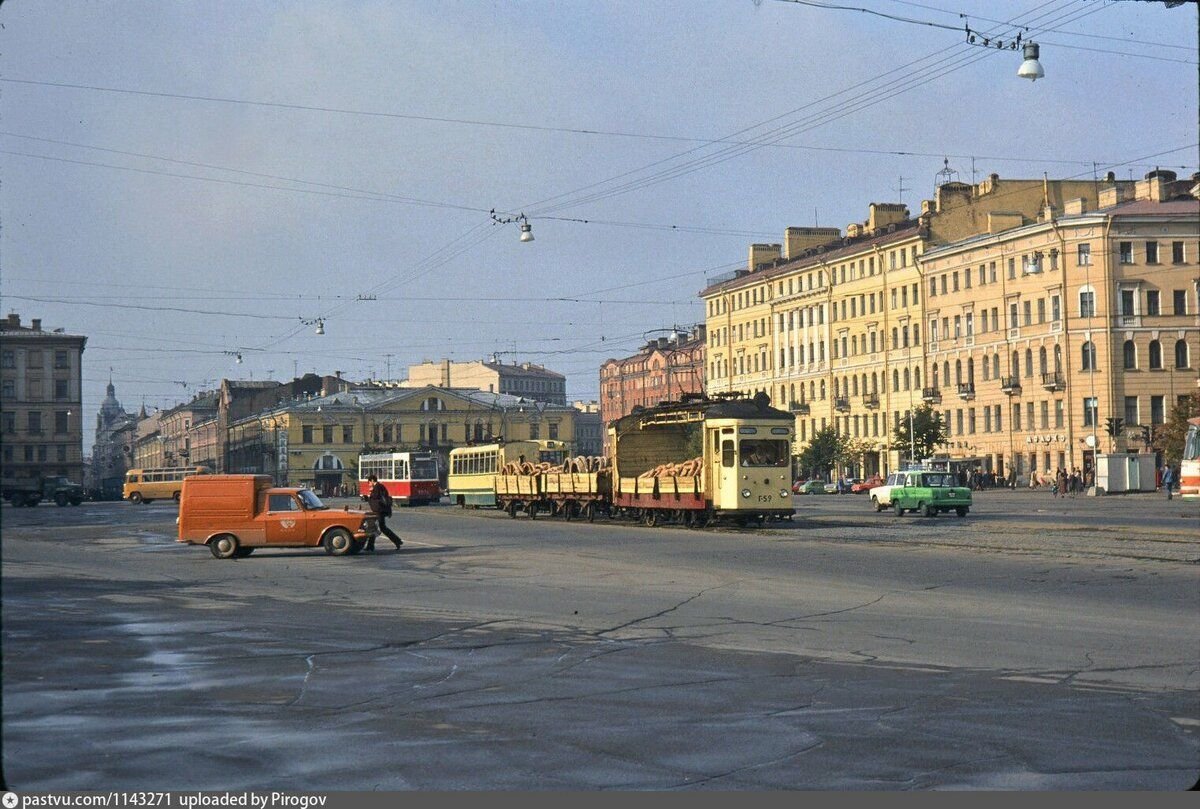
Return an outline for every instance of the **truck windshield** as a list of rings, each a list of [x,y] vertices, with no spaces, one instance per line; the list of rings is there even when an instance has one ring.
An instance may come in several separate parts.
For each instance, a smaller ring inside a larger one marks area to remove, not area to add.
[[[322,502],[317,495],[310,490],[303,489],[299,491],[298,495],[303,505],[306,510],[318,510],[328,508]]]

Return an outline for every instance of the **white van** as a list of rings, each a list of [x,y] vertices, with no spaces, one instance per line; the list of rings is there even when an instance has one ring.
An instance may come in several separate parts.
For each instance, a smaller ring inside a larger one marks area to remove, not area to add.
[[[869,489],[869,496],[876,513],[891,507],[891,494],[893,489],[904,485],[904,472],[893,472],[888,475],[885,484]]]

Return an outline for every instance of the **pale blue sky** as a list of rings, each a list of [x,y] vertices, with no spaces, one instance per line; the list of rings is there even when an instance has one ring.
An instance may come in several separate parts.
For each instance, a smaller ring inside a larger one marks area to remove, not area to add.
[[[790,225],[838,226],[865,219],[869,202],[902,200],[914,211],[931,193],[945,154],[960,177],[1091,177],[1094,169],[1138,177],[1157,164],[1188,174],[1197,170],[1197,7],[1091,0],[1004,2],[864,0],[856,5],[957,30],[775,0],[631,0],[627,2],[137,2],[39,3],[11,0],[0,7],[0,292],[6,310],[90,337],[85,357],[85,423],[91,424],[111,368],[124,405],[171,406],[224,377],[289,379],[294,371],[382,377],[425,359],[503,357],[540,362],[567,375],[571,398],[596,398],[602,360],[631,353],[649,331],[703,319],[697,294],[709,276],[745,262],[749,242],[779,240]],[[1025,23],[1041,46],[1046,78],[1033,83],[1015,77],[1021,53],[966,45],[961,14],[973,29],[1008,39]],[[536,241],[521,244],[516,224],[492,225],[490,209],[530,214]],[[731,156],[711,139],[752,141],[772,131],[768,145]],[[325,336],[299,321],[324,318]]]

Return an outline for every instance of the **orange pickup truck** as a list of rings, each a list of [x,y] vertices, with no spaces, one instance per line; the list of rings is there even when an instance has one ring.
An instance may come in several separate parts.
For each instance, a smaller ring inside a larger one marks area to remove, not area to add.
[[[207,545],[215,558],[224,559],[248,556],[258,547],[324,547],[328,554],[338,556],[355,554],[361,551],[367,539],[378,534],[377,518],[372,514],[359,510],[328,508],[311,490],[300,488],[275,488],[269,475],[199,475],[183,478],[178,521],[178,542]]]

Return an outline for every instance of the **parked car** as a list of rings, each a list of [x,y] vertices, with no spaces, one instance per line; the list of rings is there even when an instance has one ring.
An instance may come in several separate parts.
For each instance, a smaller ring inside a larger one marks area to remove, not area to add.
[[[878,475],[872,475],[866,479],[853,483],[850,490],[854,494],[863,493],[867,493],[870,489],[883,484],[884,480]]]
[[[825,493],[825,488],[826,484],[820,480],[814,479],[803,483],[796,492],[798,494],[821,494]]]
[[[249,556],[257,547],[323,547],[330,556],[352,555],[361,551],[366,541],[379,532],[376,516],[360,510],[328,508],[311,490],[300,488],[278,488],[273,486],[272,477],[264,475],[206,475],[185,476],[182,483],[177,542],[207,545],[214,557],[221,559]]]
[[[830,494],[835,494],[839,493],[839,484],[837,481],[823,484],[823,492]]]
[[[792,490],[793,494],[801,494],[801,488],[804,484],[808,482],[807,479],[801,478],[795,480],[792,485]]]
[[[877,513],[891,507],[891,494],[898,487],[903,485],[905,477],[905,472],[894,472],[889,474],[885,482],[871,489],[868,493],[872,504]]]
[[[904,473],[904,484],[892,490],[891,497],[893,510],[898,517],[906,511],[920,512],[928,517],[936,516],[939,512],[954,511],[959,517],[966,516],[972,503],[972,496],[970,488],[958,486],[956,477],[953,473],[926,471],[909,471]]]

